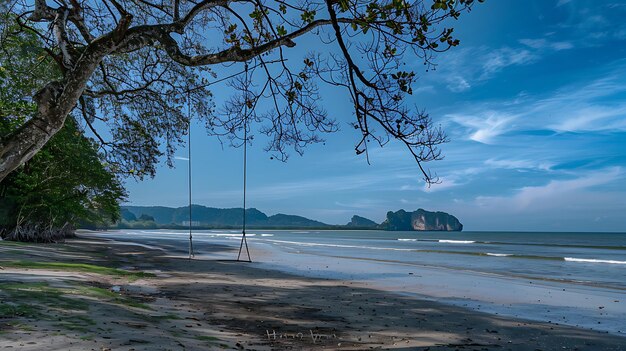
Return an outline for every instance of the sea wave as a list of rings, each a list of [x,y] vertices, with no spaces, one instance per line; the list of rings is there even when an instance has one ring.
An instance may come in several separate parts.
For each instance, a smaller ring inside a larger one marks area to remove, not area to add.
[[[566,261],[572,262],[591,263],[595,263],[616,264],[626,264],[626,261],[611,260],[595,259],[588,259],[578,258],[568,257],[564,257],[565,262]]]
[[[470,244],[475,243],[475,241],[465,240],[438,240],[439,243],[444,243],[461,244]]]
[[[400,238],[399,241],[408,241],[431,242],[447,243],[466,244],[496,245],[515,246],[528,246],[551,247],[576,248],[610,250],[626,250],[626,246],[620,245],[596,245],[574,244],[543,243],[527,243],[517,242],[495,241],[488,241],[456,240],[442,239],[430,238],[408,239]]]
[[[148,230],[138,230],[133,233],[147,234],[162,235],[178,235],[183,234],[188,232],[183,230],[179,231],[160,231],[156,230],[152,231]]]
[[[302,242],[282,240],[268,239],[256,239],[277,244],[288,244],[306,247],[318,247],[341,248],[363,249],[370,250],[384,250],[410,252],[418,252],[440,254],[448,254],[476,256],[506,257],[512,259],[548,260],[551,261],[567,261],[595,263],[626,264],[626,261],[586,259],[567,257],[517,254],[494,253],[488,252],[465,251],[445,250],[439,250],[399,248],[368,246],[355,245],[335,244],[307,242]],[[396,240],[405,241],[422,241],[418,239],[400,238]],[[473,243],[470,241],[461,241],[449,240],[455,243]]]
[[[420,250],[409,249],[397,248],[377,247],[369,246],[349,245],[339,244],[328,244],[322,243],[304,242],[288,241],[284,240],[266,239],[258,239],[263,241],[284,244],[289,244],[301,246],[316,247],[322,247],[345,248],[367,249],[372,250],[380,250],[403,251],[422,251]]]
[[[200,235],[209,237],[214,238],[222,237],[229,238],[239,238],[243,235],[241,233],[235,234],[224,234],[212,233],[208,234],[202,233],[197,233],[193,234],[196,236],[200,236]],[[252,237],[256,236],[256,234],[245,233],[247,237]]]
[[[493,253],[488,253],[490,252],[486,253],[487,256],[504,257],[512,256],[512,254]]]

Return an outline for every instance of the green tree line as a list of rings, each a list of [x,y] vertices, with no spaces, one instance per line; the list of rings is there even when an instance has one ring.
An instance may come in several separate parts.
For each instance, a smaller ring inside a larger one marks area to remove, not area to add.
[[[0,182],[0,236],[6,240],[46,242],[63,240],[67,236],[72,235],[76,226],[98,226],[119,220],[119,201],[125,197],[125,191],[119,178],[108,169],[96,143],[85,135],[76,120],[69,117],[63,127],[33,158]],[[41,46],[34,34],[9,25],[11,18],[3,18],[5,25],[2,29],[2,48],[0,52],[0,139],[9,136],[22,126],[27,118],[35,118],[36,106],[31,97],[45,82],[61,75]]]

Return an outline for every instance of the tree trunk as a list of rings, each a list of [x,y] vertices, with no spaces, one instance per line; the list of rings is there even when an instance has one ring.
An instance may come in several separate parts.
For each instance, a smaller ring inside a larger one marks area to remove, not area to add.
[[[60,116],[56,109],[50,108],[55,99],[53,98],[60,93],[60,88],[58,83],[51,83],[43,89],[34,97],[38,103],[39,109],[36,116],[28,121],[17,130],[9,135],[0,142],[0,182],[15,169],[29,160],[49,141],[52,136],[62,128],[67,114]]]
[[[2,234],[3,240],[24,242],[47,243],[65,242],[65,238],[70,238],[75,236],[74,229],[71,225],[66,223],[63,227],[52,227],[48,225],[40,224],[26,223],[18,225],[11,229],[5,230]]]
[[[51,82],[42,89],[33,97],[38,109],[36,115],[17,130],[0,141],[0,182],[15,169],[29,160],[62,128],[67,117],[75,106],[93,72],[104,56],[103,52],[94,51],[85,53],[71,71],[66,72],[66,76],[63,82]]]

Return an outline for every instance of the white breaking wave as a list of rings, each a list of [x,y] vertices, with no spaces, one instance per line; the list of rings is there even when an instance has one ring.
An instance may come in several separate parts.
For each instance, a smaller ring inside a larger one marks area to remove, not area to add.
[[[274,234],[261,234],[262,237],[269,237],[274,236]]]
[[[176,235],[185,234],[186,232],[182,230],[177,232],[169,231],[156,231],[140,230],[139,233],[143,234],[147,234],[166,235]]]
[[[595,259],[585,259],[579,258],[565,257],[564,260],[567,261],[576,262],[593,263],[597,263],[616,264],[626,264],[626,261],[609,260]]]
[[[315,243],[310,243],[290,241],[270,239],[257,239],[262,241],[284,244],[289,244],[301,246],[316,247],[323,247],[346,248],[355,248],[359,249],[380,250],[403,251],[416,251],[413,249],[394,248],[380,247],[361,246],[355,245],[331,244]]]
[[[243,235],[240,233],[236,234],[216,233],[195,233],[192,235],[196,236],[200,237],[200,236],[204,237],[215,238],[239,238]],[[251,237],[256,236],[256,234],[250,233],[246,233],[246,236]]]
[[[494,253],[486,253],[486,255],[491,256],[502,257],[513,256],[510,254]]]
[[[445,243],[462,244],[468,244],[475,243],[475,241],[457,240],[438,240],[439,243]]]
[[[415,239],[401,238],[396,239],[399,241],[418,241],[418,239]]]

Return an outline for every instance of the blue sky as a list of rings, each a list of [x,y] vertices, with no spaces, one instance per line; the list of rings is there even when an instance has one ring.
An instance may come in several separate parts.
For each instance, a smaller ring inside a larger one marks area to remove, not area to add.
[[[371,165],[362,157],[354,155],[354,145],[359,136],[346,125],[353,118],[347,96],[322,86],[323,104],[342,124],[342,130],[326,136],[326,143],[308,147],[302,157],[293,153],[286,163],[273,160],[263,150],[265,141],[257,137],[249,151],[248,204],[269,214],[282,213],[297,214],[334,224],[345,224],[355,213],[382,222],[387,211],[424,209],[446,211],[458,217],[468,230],[557,231],[626,231],[626,21],[626,1],[568,0],[488,1],[460,19],[454,27],[462,45],[437,57],[435,71],[423,72],[421,61],[413,62],[421,76],[414,88],[413,102],[426,110],[447,132],[452,142],[443,146],[444,160],[425,164],[441,178],[441,184],[426,187],[414,162],[403,147],[392,143],[371,152]],[[217,140],[206,136],[201,125],[196,125],[192,132],[194,203],[217,207],[241,207],[242,150],[221,146]],[[187,202],[187,149],[180,147],[175,169],[160,166],[156,178],[138,182],[128,179],[129,204],[146,205],[184,206]],[[309,41],[303,40],[293,51],[306,52]],[[215,91],[217,106],[228,96]]]

